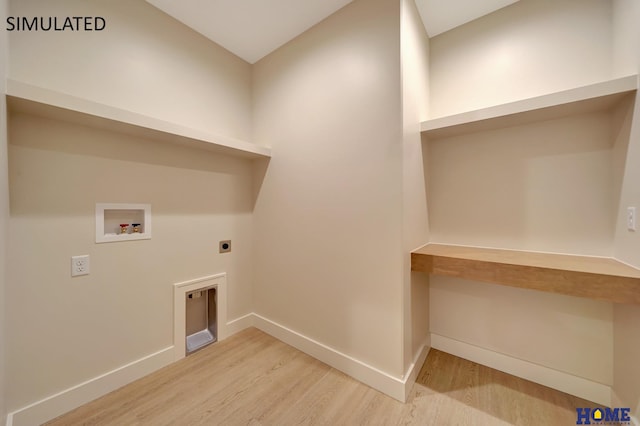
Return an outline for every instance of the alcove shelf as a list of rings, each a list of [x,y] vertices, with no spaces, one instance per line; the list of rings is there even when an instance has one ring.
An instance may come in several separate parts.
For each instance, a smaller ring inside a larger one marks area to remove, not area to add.
[[[437,244],[427,244],[411,253],[411,269],[414,271],[493,283],[502,285],[628,304],[640,304],[640,270],[625,264],[613,258],[535,252]]]
[[[53,119],[76,123],[92,127],[102,128],[127,134],[218,152],[223,154],[252,159],[259,158],[270,158],[271,154],[270,148],[253,144],[245,141],[209,133],[170,122],[103,104],[14,80],[7,79],[7,100],[10,111],[22,112]]]
[[[619,102],[628,95],[636,91],[638,87],[638,75],[632,75],[610,80],[572,89],[462,113],[428,120],[421,123],[421,132],[431,138],[443,138],[470,133],[520,125],[577,114],[599,111],[604,111],[614,107]]]
[[[95,242],[100,243],[121,242],[126,241],[151,239],[152,235],[151,210],[151,204],[97,203],[95,212],[96,236]],[[125,223],[127,227],[121,227]]]

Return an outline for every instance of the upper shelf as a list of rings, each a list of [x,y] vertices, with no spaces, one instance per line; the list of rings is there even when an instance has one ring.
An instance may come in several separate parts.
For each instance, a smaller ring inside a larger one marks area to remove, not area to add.
[[[41,116],[117,131],[128,134],[202,148],[229,155],[247,158],[271,158],[271,149],[240,140],[210,133],[96,102],[28,84],[14,80],[7,79],[7,99],[10,110],[29,113]]]
[[[613,258],[522,251],[436,244],[429,244],[411,253],[411,270],[494,283],[504,285],[622,303],[640,304],[640,271]]]
[[[519,125],[576,114],[609,109],[627,95],[638,90],[638,75],[624,77],[577,88],[522,100],[453,115],[428,120],[421,123],[421,132],[432,138],[444,138],[469,133]]]

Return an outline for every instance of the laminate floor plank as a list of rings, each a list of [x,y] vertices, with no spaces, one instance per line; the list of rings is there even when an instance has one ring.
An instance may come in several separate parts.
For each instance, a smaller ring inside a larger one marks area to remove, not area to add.
[[[95,425],[100,426],[238,425],[261,426],[316,425],[459,425],[464,426],[523,425],[559,425],[576,424],[576,407],[594,407],[598,405],[436,350],[431,350],[406,403],[399,402],[254,328],[250,328],[195,353],[154,373],[46,423],[51,426]]]
[[[231,402],[253,388],[260,379],[278,360],[285,359],[291,352],[290,348],[274,339],[266,339],[267,345],[262,344],[265,336],[260,336],[259,342],[252,344],[251,350],[245,353],[245,362],[249,362],[252,368],[242,368],[244,364],[230,358],[216,367],[217,360],[208,352],[203,350],[191,356],[188,360],[198,363],[199,368],[194,371],[185,371],[184,375],[172,384],[172,388],[169,392],[175,396],[170,400],[156,404],[152,401],[148,401],[141,417],[148,424],[164,424],[165,418],[162,412],[171,406],[170,418],[180,419],[181,424],[197,425],[202,424],[211,424],[209,419],[213,416],[227,408]],[[225,365],[235,365],[236,367],[224,368]],[[239,367],[243,370],[243,374],[238,374]],[[180,389],[179,393],[174,393],[176,389]],[[209,407],[217,407],[215,411]]]
[[[270,407],[288,407],[296,402],[299,395],[305,392],[311,387],[330,370],[328,366],[299,351],[290,351],[290,348],[283,344],[291,353],[274,363],[246,387],[239,392],[234,394],[216,409],[212,416],[203,424],[210,424],[214,421],[218,421],[224,424],[247,424],[251,422],[260,422],[260,418],[270,412]],[[259,404],[254,403],[259,400]]]

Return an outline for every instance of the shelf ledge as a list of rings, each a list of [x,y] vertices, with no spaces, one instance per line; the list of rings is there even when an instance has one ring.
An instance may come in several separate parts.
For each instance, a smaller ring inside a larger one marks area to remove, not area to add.
[[[210,133],[107,105],[14,80],[7,79],[7,96],[8,106],[11,111],[22,112],[54,119],[116,131],[127,134],[205,149],[229,155],[247,158],[271,158],[271,148],[253,144],[249,142]]]
[[[625,264],[613,258],[522,251],[437,244],[428,244],[411,253],[411,270],[415,271],[492,283],[509,286],[627,304],[640,304],[640,270]]]
[[[449,137],[464,134],[532,123],[538,121],[564,117],[576,114],[608,110],[619,103],[625,97],[638,89],[638,75],[632,75],[615,79],[554,93],[448,116],[428,120],[421,123],[421,129],[422,133],[433,139]]]

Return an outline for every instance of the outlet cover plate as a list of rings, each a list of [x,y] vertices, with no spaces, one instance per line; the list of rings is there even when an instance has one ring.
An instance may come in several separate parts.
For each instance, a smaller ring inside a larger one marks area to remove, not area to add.
[[[88,275],[90,271],[90,266],[89,255],[83,255],[79,256],[71,256],[71,276],[73,277],[77,276]]]

